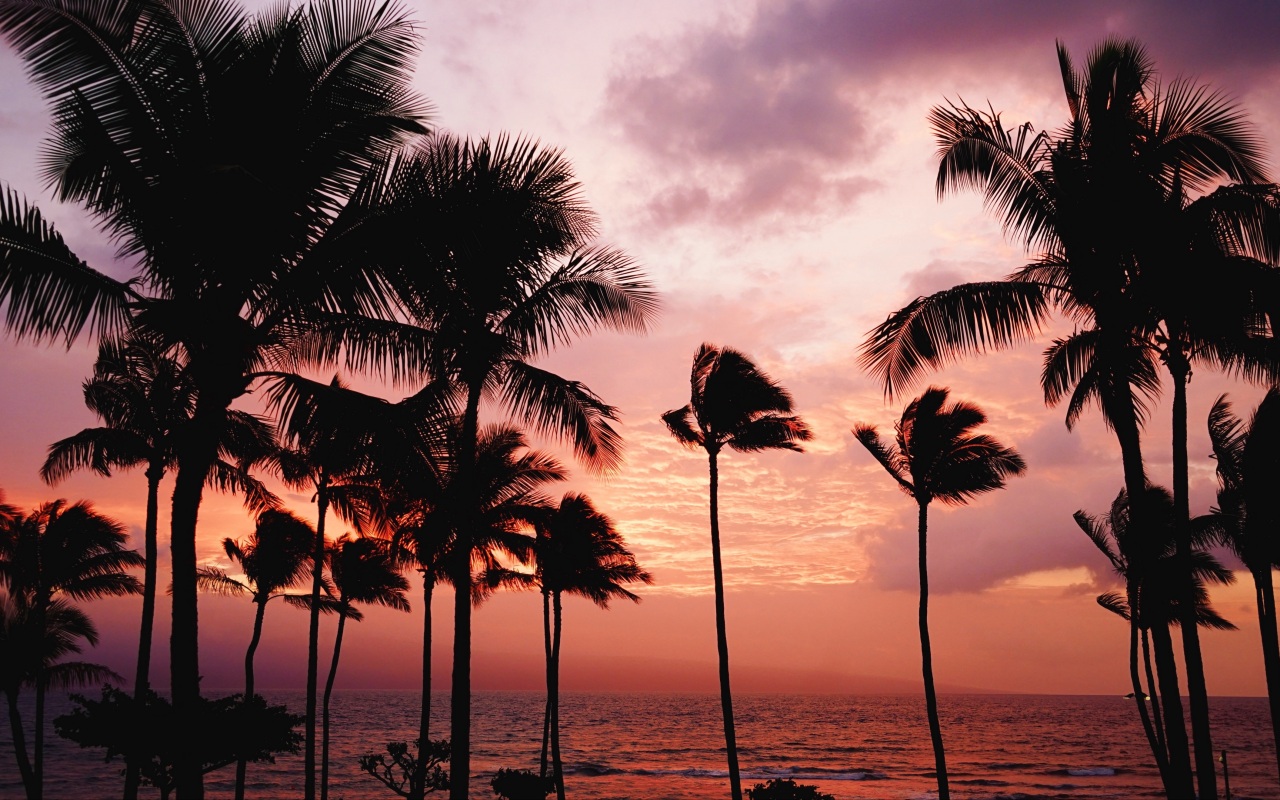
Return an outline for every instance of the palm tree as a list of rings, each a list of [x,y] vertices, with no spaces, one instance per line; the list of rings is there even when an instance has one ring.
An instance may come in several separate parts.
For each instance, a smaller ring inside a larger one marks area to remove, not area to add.
[[[610,518],[599,512],[585,495],[569,493],[563,497],[558,507],[537,524],[537,537],[534,549],[535,572],[527,573],[506,569],[493,572],[487,579],[489,585],[538,586],[543,598],[544,640],[547,675],[547,703],[541,759],[541,776],[546,778],[548,745],[551,753],[552,775],[559,800],[564,798],[563,774],[560,751],[558,706],[560,649],[562,622],[561,596],[565,594],[583,596],[606,610],[611,599],[620,598],[638,602],[640,598],[625,587],[628,583],[652,584],[652,576],[638,565]]]
[[[1162,357],[1175,372],[1175,503],[1184,509],[1185,426],[1182,367],[1184,356],[1256,375],[1259,356],[1274,362],[1257,343],[1257,289],[1271,279],[1260,274],[1258,262],[1237,256],[1275,253],[1267,220],[1275,217],[1274,189],[1251,185],[1265,180],[1258,140],[1240,112],[1220,95],[1181,79],[1161,88],[1145,50],[1134,41],[1107,40],[1091,53],[1083,71],[1077,71],[1064,47],[1057,48],[1071,120],[1057,133],[1036,132],[1029,124],[1006,130],[998,115],[956,105],[934,108],[930,119],[940,146],[939,195],[964,187],[979,189],[1002,218],[1007,232],[1036,254],[1036,261],[1002,281],[967,284],[911,302],[875,329],[863,349],[863,363],[884,382],[888,394],[907,385],[926,367],[949,362],[961,354],[999,348],[1032,338],[1055,308],[1074,321],[1079,335],[1053,343],[1042,378],[1048,402],[1070,395],[1074,411],[1098,401],[1120,444],[1126,489],[1132,498],[1146,494],[1140,442],[1145,397],[1160,386],[1153,364]],[[1200,796],[1216,797],[1213,756],[1196,626],[1183,621]],[[1187,304],[1168,298],[1169,273],[1174,265],[1200,269],[1209,264],[1231,289],[1220,294],[1232,300],[1209,326],[1204,315],[1186,316]],[[1179,794],[1190,795],[1191,764],[1176,748],[1173,757]],[[1185,200],[1227,180],[1244,182],[1207,194],[1193,213]],[[1180,559],[1190,553],[1185,523],[1178,538]],[[1132,511],[1139,520],[1148,513],[1138,504]]]
[[[6,589],[13,603],[28,614],[37,636],[45,628],[52,604],[58,599],[86,600],[140,593],[141,583],[124,571],[143,565],[144,559],[134,551],[124,549],[126,538],[122,524],[98,513],[87,501],[68,505],[64,499],[42,504],[31,513],[0,516],[0,586]],[[43,671],[44,659],[34,660],[35,710],[35,729],[32,766],[33,785],[39,795],[43,782],[43,757],[45,693],[49,683]]]
[[[404,594],[410,586],[398,572],[387,541],[366,537],[352,539],[345,534],[334,543],[329,552],[330,571],[335,589],[334,610],[339,617],[331,663],[323,694],[320,792],[322,800],[327,800],[329,767],[329,708],[340,656],[345,624],[349,618],[359,623],[364,617],[355,604],[376,604],[407,612],[410,606]]]
[[[19,772],[28,800],[39,800],[43,791],[42,780],[29,755],[18,700],[22,686],[34,684],[37,688],[63,688],[121,679],[119,675],[101,665],[60,660],[67,655],[81,652],[81,641],[97,645],[97,632],[90,619],[81,610],[61,599],[51,599],[40,615],[7,593],[0,592],[0,689],[6,696],[10,730]]]
[[[310,525],[289,512],[281,510],[267,510],[258,515],[254,530],[246,540],[236,541],[228,537],[223,540],[224,551],[231,560],[239,565],[244,575],[244,581],[233,579],[225,571],[211,567],[200,567],[198,578],[202,588],[221,594],[248,594],[256,607],[253,631],[245,656],[245,698],[252,698],[255,694],[254,659],[261,637],[267,602],[278,597],[289,597],[283,591],[299,584],[306,575],[307,557],[314,533]],[[236,800],[244,800],[247,760],[241,757],[237,762],[235,792]]]
[[[1277,618],[1272,571],[1280,561],[1280,540],[1276,534],[1280,511],[1275,492],[1280,483],[1280,389],[1272,387],[1258,406],[1247,424],[1233,414],[1225,395],[1218,397],[1209,415],[1208,427],[1216,461],[1219,487],[1212,520],[1223,544],[1230,548],[1250,572],[1254,585],[1274,740],[1280,749],[1280,638],[1277,634]]]
[[[743,354],[733,349],[704,343],[695,354],[691,372],[691,399],[688,405],[665,413],[661,418],[675,439],[687,447],[704,449],[708,455],[710,478],[710,520],[721,699],[732,800],[742,799],[730,684],[718,513],[718,456],[726,448],[743,452],[757,452],[770,449],[802,450],[798,443],[813,437],[805,423],[792,414],[792,399],[788,392],[764,373]]]
[[[393,279],[408,310],[407,323],[360,320],[333,314],[333,325],[311,329],[307,351],[334,359],[345,352],[352,369],[380,365],[397,378],[427,379],[432,391],[445,392],[461,418],[454,485],[463,515],[479,513],[481,488],[474,475],[482,399],[492,399],[533,430],[566,439],[589,469],[607,471],[620,463],[621,440],[610,424],[617,412],[583,385],[532,365],[537,358],[599,327],[638,332],[645,330],[657,311],[656,296],[639,268],[619,250],[591,244],[598,226],[562,153],[531,141],[504,137],[470,141],[439,134],[388,166],[357,200],[360,205],[386,210],[365,233],[373,243],[365,254],[374,261],[402,268]],[[471,592],[469,561],[461,556],[450,567],[455,594],[450,763],[452,800],[466,800],[469,784]],[[457,518],[458,554],[471,552],[467,541],[478,522]],[[406,244],[404,231],[431,231]]]
[[[77,469],[88,468],[109,477],[112,469],[144,466],[147,481],[143,597],[134,698],[140,702],[150,687],[150,666],[157,583],[159,485],[166,472],[174,467],[178,440],[193,411],[196,399],[190,376],[173,356],[162,351],[155,341],[135,335],[119,341],[109,340],[101,342],[93,376],[83,384],[86,405],[103,420],[104,426],[85,429],[50,446],[49,454],[41,470],[42,478],[52,486]],[[273,431],[262,421],[246,412],[230,411],[219,460],[215,461],[207,482],[210,486],[243,492],[249,509],[260,512],[278,501],[243,468],[272,448]],[[126,782],[126,798],[137,797],[138,767],[130,765]]]
[[[977,406],[960,401],[947,405],[948,389],[931,387],[908,405],[896,427],[895,441],[889,444],[881,440],[874,426],[859,424],[853,429],[854,436],[894,479],[902,490],[916,501],[918,510],[919,571],[920,583],[919,624],[926,705],[937,773],[940,800],[947,800],[950,796],[933,679],[931,650],[928,627],[927,512],[930,502],[936,499],[947,505],[963,505],[974,497],[1003,487],[1008,477],[1022,475],[1026,465],[1018,453],[987,435],[973,432],[986,421],[985,415]]]
[[[417,41],[414,26],[398,6],[373,0],[316,0],[306,7],[273,6],[250,19],[230,0],[200,0],[177,4],[152,0],[67,5],[57,0],[37,0],[0,5],[0,31],[28,65],[32,77],[52,106],[54,123],[42,164],[60,200],[79,203],[90,212],[132,266],[133,279],[119,281],[78,258],[37,210],[11,190],[0,201],[0,298],[7,328],[20,337],[46,341],[123,331],[129,320],[180,349],[197,391],[190,432],[178,449],[172,520],[173,587],[172,684],[175,715],[193,725],[199,707],[195,532],[200,501],[230,405],[248,390],[262,364],[277,361],[314,312],[389,313],[391,304],[378,268],[367,261],[357,218],[369,208],[351,200],[363,175],[408,136],[423,132],[428,106],[409,88]],[[189,753],[175,767],[178,791],[191,799],[203,795],[200,766]]]

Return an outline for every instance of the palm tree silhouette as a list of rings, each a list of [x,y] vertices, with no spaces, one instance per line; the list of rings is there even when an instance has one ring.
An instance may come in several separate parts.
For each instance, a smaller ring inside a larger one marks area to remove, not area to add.
[[[1147,398],[1159,388],[1158,361],[1162,358],[1174,371],[1175,502],[1184,510],[1185,406],[1183,362],[1187,358],[1225,365],[1249,377],[1266,371],[1270,357],[1257,345],[1260,270],[1250,256],[1274,254],[1275,191],[1272,187],[1250,186],[1265,180],[1258,139],[1236,107],[1220,95],[1184,80],[1158,85],[1150,58],[1136,41],[1108,40],[1091,52],[1084,69],[1077,72],[1064,46],[1057,49],[1071,119],[1056,135],[1035,131],[1029,124],[1006,130],[998,115],[955,105],[935,108],[930,117],[941,152],[937,185],[940,195],[965,187],[979,189],[1002,218],[1005,230],[1037,254],[1034,262],[1002,281],[968,284],[913,301],[874,329],[863,348],[862,361],[892,392],[907,385],[927,366],[943,365],[962,354],[1000,348],[1032,338],[1054,308],[1073,320],[1079,333],[1050,347],[1042,380],[1049,403],[1071,396],[1069,415],[1096,401],[1118,438],[1129,496],[1143,498],[1146,484],[1139,437]],[[1200,797],[1216,797],[1215,769],[1196,625],[1183,622]],[[1201,268],[1210,263],[1230,289],[1211,289],[1222,310],[1190,316],[1185,298],[1172,298],[1169,270],[1176,264]],[[1176,744],[1187,736],[1171,727],[1173,768],[1179,795],[1192,794],[1190,762]],[[1189,557],[1188,524],[1179,525],[1179,558]],[[1181,718],[1177,693],[1164,700]],[[1210,192],[1222,181],[1246,183]],[[1185,198],[1200,192],[1210,194],[1190,205]],[[1132,510],[1139,520],[1147,513],[1139,504]],[[1193,606],[1186,597],[1180,607],[1190,614]]]
[[[221,594],[249,594],[256,607],[253,631],[245,656],[245,698],[250,699],[255,695],[254,658],[260,642],[267,602],[278,597],[288,598],[284,591],[301,583],[307,572],[307,558],[314,533],[310,525],[289,512],[281,510],[267,510],[258,515],[254,530],[247,539],[238,542],[226,537],[223,541],[224,551],[231,560],[239,565],[244,574],[244,581],[233,579],[225,571],[212,567],[199,568],[198,577],[201,588]],[[235,793],[236,800],[244,800],[247,760],[241,757],[237,762]]]
[[[158,568],[158,516],[160,480],[175,464],[178,441],[195,408],[195,389],[188,373],[171,353],[165,353],[156,341],[135,334],[119,341],[111,340],[101,342],[93,376],[83,384],[86,405],[105,422],[103,426],[85,429],[51,445],[40,475],[52,486],[77,469],[88,468],[109,477],[113,468],[145,467],[147,486],[145,527],[143,597],[134,696],[140,703],[150,687],[150,667]],[[254,415],[229,410],[219,459],[214,462],[207,482],[211,487],[241,492],[250,511],[262,511],[279,501],[244,467],[274,448],[274,431]],[[136,798],[139,781],[138,766],[131,763],[126,772],[125,800]]]
[[[987,418],[977,406],[960,401],[948,404],[948,389],[931,387],[908,405],[896,427],[895,441],[882,442],[874,426],[859,424],[853,429],[854,436],[890,474],[902,490],[918,503],[919,574],[920,582],[919,625],[926,704],[936,766],[940,800],[947,800],[950,796],[932,672],[932,658],[928,627],[927,508],[934,499],[948,505],[965,505],[972,497],[1002,488],[1007,478],[1023,474],[1026,467],[1019,453],[986,435],[973,433]]]
[[[1217,464],[1218,483],[1217,504],[1210,519],[1222,543],[1229,547],[1251,573],[1254,584],[1274,741],[1280,748],[1280,641],[1277,634],[1277,618],[1272,572],[1273,566],[1280,563],[1280,538],[1275,534],[1280,520],[1280,508],[1274,490],[1280,481],[1280,390],[1273,386],[1259,404],[1248,423],[1233,414],[1224,394],[1214,403],[1208,419],[1208,428]]]
[[[351,538],[345,534],[330,547],[329,555],[330,571],[337,596],[333,598],[338,620],[332,659],[324,690],[322,708],[321,767],[320,792],[322,800],[327,800],[329,768],[329,708],[340,656],[345,625],[348,618],[359,623],[364,615],[354,604],[380,605],[407,612],[410,606],[403,593],[409,588],[406,580],[398,573],[388,542],[370,537]]]
[[[457,456],[460,467],[453,482],[461,513],[477,514],[481,489],[474,476],[481,400],[494,399],[520,424],[567,441],[588,469],[607,471],[620,463],[621,440],[610,424],[617,412],[583,385],[532,365],[531,361],[597,328],[644,332],[657,310],[656,296],[639,268],[619,250],[592,244],[598,226],[562,153],[531,141],[504,137],[471,141],[438,134],[397,160],[368,185],[358,202],[389,211],[378,218],[365,235],[387,232],[364,253],[375,262],[397,265],[414,264],[392,278],[408,308],[409,322],[357,320],[333,314],[334,325],[312,328],[306,341],[307,351],[333,358],[345,353],[352,368],[380,365],[394,377],[428,381],[431,391],[446,393],[461,417]],[[469,784],[471,592],[469,559],[460,556],[450,566],[455,591],[454,658],[451,691],[451,799],[466,800]],[[472,551],[466,541],[479,523],[458,517],[459,554]],[[406,251],[405,231],[431,231],[413,240]]]
[[[17,602],[7,592],[0,592],[0,689],[6,696],[10,730],[19,772],[28,800],[42,798],[43,787],[29,754],[18,701],[22,687],[28,685],[47,688],[66,688],[122,679],[118,674],[103,666],[84,662],[60,660],[68,655],[81,652],[81,640],[95,646],[98,641],[96,628],[84,612],[61,599],[52,599],[38,619],[34,609]]]
[[[273,5],[250,20],[236,5],[220,0],[173,4],[147,0],[100,4],[12,3],[0,7],[0,28],[51,105],[54,122],[42,164],[60,199],[83,205],[132,264],[133,280],[120,281],[80,260],[37,210],[10,190],[0,200],[0,290],[7,328],[22,339],[68,340],[124,330],[129,320],[180,348],[198,392],[190,431],[178,450],[172,517],[173,603],[171,678],[175,715],[193,725],[200,707],[195,532],[201,498],[229,405],[248,390],[262,364],[280,361],[292,347],[292,338],[317,312],[389,313],[390,300],[378,266],[366,259],[357,217],[372,211],[353,199],[362,176],[410,135],[423,132],[428,106],[409,88],[417,40],[413,24],[399,7],[374,0],[316,0],[300,10]],[[189,799],[203,796],[200,765],[185,752],[175,767],[178,791]]]
[[[688,405],[665,413],[662,418],[672,435],[684,446],[704,449],[708,455],[710,479],[710,521],[721,698],[732,799],[741,800],[742,795],[730,685],[718,514],[718,456],[724,448],[751,453],[775,448],[802,451],[798,443],[813,437],[805,423],[792,414],[792,399],[788,392],[764,373],[743,354],[733,349],[704,343],[695,354],[691,371],[691,399]]]
[[[564,797],[563,774],[560,751],[558,706],[560,649],[562,622],[561,596],[565,594],[585,597],[606,610],[611,599],[621,598],[639,602],[640,598],[624,586],[633,583],[652,584],[652,575],[640,568],[611,519],[598,511],[585,495],[570,493],[563,497],[558,507],[536,523],[537,539],[533,550],[535,570],[531,573],[508,569],[492,570],[485,580],[488,584],[539,588],[543,600],[544,644],[547,672],[547,703],[541,759],[541,776],[547,777],[548,748],[551,754],[552,775],[560,800]]]
[[[141,583],[124,571],[144,565],[144,559],[134,551],[123,549],[127,538],[121,524],[97,512],[87,501],[69,504],[63,499],[41,505],[31,513],[0,516],[0,585],[6,589],[15,605],[30,614],[30,623],[38,635],[44,630],[51,605],[58,599],[85,600],[141,593]],[[35,726],[32,768],[33,785],[37,798],[42,791],[45,694],[48,684],[44,671],[44,658],[34,660]]]

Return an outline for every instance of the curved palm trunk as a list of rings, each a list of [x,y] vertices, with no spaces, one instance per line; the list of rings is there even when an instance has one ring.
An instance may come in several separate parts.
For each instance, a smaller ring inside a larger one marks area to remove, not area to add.
[[[6,690],[9,721],[14,750],[19,772],[28,800],[35,800],[37,795],[35,785],[35,774],[29,758],[25,737],[25,733],[19,710],[16,691]]]
[[[163,466],[154,463],[149,466],[147,473],[148,487],[146,506],[144,555],[144,575],[141,618],[134,695],[134,701],[141,704],[149,687],[149,671],[154,623],[158,565],[158,500],[159,484],[163,474]],[[136,800],[140,783],[140,770],[136,760],[128,759],[124,792],[124,800]]]
[[[434,582],[429,576],[427,568],[423,570],[424,626],[422,649],[422,668],[418,754],[415,766],[415,773],[410,783],[409,800],[422,800],[425,794],[426,760],[422,755],[426,752],[430,742],[431,668],[432,615],[431,606]]]
[[[931,647],[927,621],[928,601],[927,556],[927,502],[918,502],[918,522],[920,595],[919,610],[919,629],[922,658],[922,671],[928,720],[934,755],[940,800],[949,800],[950,796],[945,756],[937,709],[937,702],[933,676]]]
[[[1178,584],[1180,627],[1190,706],[1197,782],[1200,800],[1216,800],[1218,796],[1216,782],[1216,762],[1211,740],[1207,689],[1200,643],[1192,582],[1180,580]],[[1175,516],[1176,561],[1179,575],[1191,573],[1191,544],[1187,439],[1187,404],[1186,387],[1190,369],[1185,355],[1176,345],[1166,355],[1166,362],[1173,379],[1173,493]],[[1179,341],[1175,328],[1169,332],[1172,341]]]
[[[709,450],[710,494],[710,520],[719,665],[719,674],[723,720],[732,800],[741,800],[742,796],[730,682],[720,539],[718,520],[718,475],[717,452]]]
[[[553,635],[552,664],[548,689],[550,712],[551,751],[552,755],[553,775],[558,800],[565,800],[560,743],[558,710],[559,684],[558,680],[562,618],[561,597],[560,592],[553,592],[554,631]]]
[[[551,729],[552,707],[553,660],[552,647],[552,625],[549,592],[543,591],[542,596],[544,623],[544,646],[546,669],[547,697],[544,709],[544,718],[542,744],[540,758],[540,777],[546,778],[547,774]]]
[[[1272,727],[1277,753],[1277,767],[1280,771],[1280,642],[1277,635],[1277,623],[1271,565],[1267,563],[1263,569],[1251,571],[1255,585],[1260,629]]]
[[[1186,753],[1188,746],[1185,736],[1185,725],[1178,683],[1177,668],[1172,640],[1167,623],[1156,623],[1150,627],[1166,727],[1166,738],[1170,753],[1170,769],[1171,787],[1169,793],[1170,800],[1196,800],[1188,762],[1185,771],[1179,772],[1180,767],[1174,757],[1177,752]]]
[[[198,603],[196,537],[198,515],[205,480],[217,455],[217,433],[223,429],[230,397],[221,402],[210,395],[202,395],[190,428],[191,434],[179,456],[172,502],[171,527],[172,597],[172,626],[170,644],[171,689],[174,717],[179,729],[192,730],[198,728],[200,687],[198,632]],[[181,800],[203,800],[203,772],[200,754],[192,748],[181,748],[176,755],[173,767],[175,788]]]
[[[245,700],[252,698],[255,692],[254,659],[261,637],[266,605],[269,598],[255,599],[256,611],[253,632],[245,656]],[[247,761],[243,758],[237,759],[235,785],[235,800],[244,800],[247,766]]]
[[[1135,612],[1135,594],[1130,590],[1129,597],[1130,618],[1129,667],[1132,690],[1144,731],[1156,762],[1166,794],[1169,790],[1167,757],[1163,744],[1158,738],[1149,713],[1141,681],[1138,662],[1139,636],[1139,626]]]
[[[474,484],[475,465],[478,435],[478,410],[481,397],[481,383],[474,382],[468,388],[467,406],[464,412],[459,445],[459,461],[456,473],[459,488],[451,500],[461,503],[461,525],[456,529],[452,570],[452,579],[455,591],[453,656],[451,694],[450,800],[468,800],[470,771],[470,722],[471,594],[472,587],[471,564],[472,538],[469,521],[478,507],[478,492]]]
[[[344,599],[341,603],[332,659],[324,690],[322,706],[321,770],[320,785],[321,800],[328,800],[328,790],[330,739],[329,713],[331,697],[338,667],[348,605]]]
[[[28,793],[32,800],[43,800],[43,755],[45,708],[45,701],[47,682],[44,659],[39,657],[36,661],[35,680],[35,692],[33,764],[34,781]],[[42,596],[37,600],[35,610],[36,629],[43,637],[46,627],[45,622],[48,599]]]
[[[319,600],[322,588],[325,542],[325,523],[328,501],[328,479],[322,476],[318,482],[316,499],[318,508],[318,517],[314,550],[308,642],[306,705],[305,715],[304,800],[314,800],[316,793],[316,753],[319,615]]]
[[[1153,669],[1148,631],[1144,626],[1141,630],[1141,643],[1147,686],[1147,694],[1150,699],[1150,709],[1161,756],[1164,760],[1166,774],[1168,769],[1168,757],[1167,744],[1160,709],[1160,701]],[[1161,779],[1166,782],[1166,794],[1168,794],[1167,775]]]

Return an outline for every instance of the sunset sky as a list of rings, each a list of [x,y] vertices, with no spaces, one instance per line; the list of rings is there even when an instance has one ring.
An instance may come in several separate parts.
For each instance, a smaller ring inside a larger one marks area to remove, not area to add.
[[[434,125],[461,135],[523,134],[565,151],[602,222],[603,238],[643,264],[662,296],[663,313],[647,337],[597,333],[553,355],[545,366],[585,383],[622,411],[628,461],[619,473],[602,479],[579,474],[563,488],[584,491],[611,516],[655,581],[640,604],[620,603],[607,613],[580,599],[566,600],[562,685],[569,689],[715,690],[716,682],[705,454],[681,449],[660,424],[659,414],[688,402],[690,358],[704,340],[741,349],[790,390],[816,437],[804,453],[730,454],[721,460],[721,513],[731,660],[735,691],[913,691],[919,683],[915,507],[849,434],[855,421],[891,428],[907,399],[932,382],[987,410],[990,433],[1023,452],[1028,474],[965,508],[932,508],[930,538],[934,670],[940,688],[1122,695],[1127,689],[1127,625],[1095,604],[1094,595],[1119,585],[1070,514],[1104,512],[1122,485],[1118,447],[1093,410],[1069,433],[1062,408],[1045,408],[1038,382],[1041,352],[1055,332],[1020,350],[980,357],[924,379],[911,395],[888,402],[855,362],[865,332],[912,298],[970,280],[1002,277],[1026,260],[973,194],[937,199],[928,109],[947,100],[996,109],[1007,124],[1055,130],[1067,116],[1053,43],[1061,39],[1080,62],[1107,35],[1142,39],[1165,79],[1189,75],[1237,99],[1273,152],[1280,139],[1280,4],[1256,2],[838,2],[709,0],[441,2],[410,3],[423,35],[416,85],[435,107]],[[48,444],[96,422],[83,405],[79,384],[91,371],[95,346],[50,347],[0,339],[0,490],[24,509],[53,498],[90,499],[141,537],[145,480],[139,471],[107,479],[81,474],[52,489],[36,476]],[[37,174],[48,115],[13,50],[0,45],[0,179],[40,205],[87,262],[119,276],[130,274],[88,218],[53,201]],[[474,672],[477,689],[541,687],[541,607],[533,594],[504,594],[476,614]],[[374,611],[348,631],[339,686],[409,688],[417,685],[422,614],[417,593],[411,615]],[[1202,633],[1210,694],[1253,695],[1265,692],[1251,583],[1213,592],[1214,604],[1240,631]],[[201,665],[205,687],[237,689],[253,617],[248,599],[204,597],[201,603]],[[1247,415],[1262,391],[1201,370],[1190,386],[1192,512],[1207,512],[1216,486],[1204,419],[1223,391]],[[273,605],[258,655],[260,687],[303,686],[306,615]],[[92,657],[131,673],[139,601],[94,603],[103,641]],[[206,496],[198,542],[204,563],[226,566],[219,541],[248,535],[253,524],[234,499]],[[1156,408],[1143,437],[1149,477],[1170,484],[1168,404]],[[447,685],[452,593],[442,590],[436,600],[436,686]],[[156,674],[167,676],[167,607],[159,617]],[[314,519],[308,496],[287,495],[291,508]]]

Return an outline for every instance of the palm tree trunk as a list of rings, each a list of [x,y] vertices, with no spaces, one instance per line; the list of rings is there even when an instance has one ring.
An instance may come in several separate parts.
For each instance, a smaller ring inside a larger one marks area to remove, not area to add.
[[[1130,624],[1129,653],[1129,668],[1132,688],[1144,731],[1156,762],[1166,794],[1169,788],[1167,756],[1161,743],[1157,738],[1148,709],[1142,686],[1138,661],[1139,627],[1137,616],[1136,593],[1129,591]]]
[[[316,795],[316,753],[319,617],[320,613],[319,602],[323,580],[325,541],[325,523],[328,501],[328,479],[322,475],[318,482],[316,500],[318,508],[318,517],[314,550],[308,642],[306,703],[305,717],[304,800],[314,800]]]
[[[344,629],[347,616],[347,607],[344,599],[340,608],[332,659],[324,690],[322,708],[321,770],[320,787],[321,800],[327,800],[328,793],[330,728],[329,724],[330,718],[329,713],[331,697],[338,667]]]
[[[205,400],[203,394],[200,406],[193,416],[187,445],[180,454],[172,501],[171,523],[172,617],[170,648],[171,691],[175,721],[181,731],[198,729],[200,708],[196,534],[198,515],[204,484],[217,452],[216,438],[224,423],[229,399],[219,407],[216,399]],[[203,772],[200,755],[194,748],[180,748],[175,756],[173,767],[175,787],[181,800],[203,800]]]
[[[151,463],[147,471],[148,489],[146,505],[144,557],[144,574],[142,604],[134,698],[135,702],[141,704],[149,690],[149,671],[154,623],[158,565],[158,500],[159,484],[163,474],[163,464]],[[124,800],[136,800],[140,783],[140,766],[134,758],[130,758],[127,763]]]
[[[1189,773],[1189,762],[1185,762],[1185,771],[1180,771],[1181,766],[1174,757],[1179,753],[1186,754],[1189,747],[1185,737],[1185,724],[1179,691],[1176,662],[1172,640],[1167,623],[1158,622],[1150,626],[1166,727],[1166,739],[1170,752],[1170,768],[1171,788],[1169,794],[1170,800],[1196,800],[1192,777]]]
[[[554,621],[551,679],[548,688],[549,702],[551,713],[550,723],[553,778],[556,788],[557,800],[565,800],[563,776],[563,767],[561,757],[558,713],[559,687],[558,675],[559,671],[560,643],[562,623],[561,595],[556,591],[553,595]]]
[[[945,756],[937,708],[937,702],[933,676],[931,646],[927,619],[928,601],[927,552],[927,502],[918,502],[919,569],[920,589],[919,616],[919,629],[922,657],[922,669],[928,721],[933,748],[940,800],[949,800],[950,796]]]
[[[8,713],[13,744],[19,772],[28,800],[34,800],[37,796],[34,771],[28,755],[24,730],[17,701],[17,692],[12,690],[6,690]]]
[[[1216,762],[1211,740],[1207,689],[1200,643],[1193,586],[1190,580],[1178,580],[1180,627],[1190,707],[1199,800],[1217,800]],[[1189,369],[1185,354],[1176,344],[1179,340],[1176,329],[1170,329],[1170,339],[1175,343],[1166,354],[1166,363],[1173,378],[1173,493],[1175,516],[1176,563],[1179,575],[1189,575],[1191,571],[1191,540],[1189,502],[1189,460],[1187,448],[1187,403],[1186,388]]]
[[[34,779],[29,796],[34,800],[43,800],[43,754],[45,707],[45,699],[47,684],[45,661],[42,654],[36,659],[35,682],[35,695],[33,765],[33,775]],[[35,607],[36,629],[43,640],[46,628],[46,611],[48,599],[42,596],[37,599]]]
[[[549,592],[543,590],[542,595],[544,623],[544,645],[546,669],[547,695],[544,711],[544,719],[542,743],[540,758],[540,777],[546,778],[547,774],[552,712],[552,704],[553,662],[550,600]]]
[[[1168,769],[1168,754],[1167,745],[1161,713],[1159,695],[1153,670],[1148,631],[1144,626],[1141,630],[1142,653],[1147,684],[1146,692],[1150,700],[1150,707],[1157,740],[1165,765],[1166,774]],[[1169,789],[1166,785],[1166,795]],[[1166,775],[1164,781],[1168,780]]]
[[[414,775],[410,782],[409,800],[423,800],[425,793],[426,767],[426,757],[430,742],[431,674],[431,662],[432,622],[431,605],[434,586],[434,581],[427,568],[423,568],[423,588],[424,624],[422,650],[422,665],[420,715],[417,758]]]
[[[1263,569],[1251,571],[1255,584],[1258,603],[1258,611],[1264,663],[1273,734],[1277,752],[1277,766],[1280,770],[1280,642],[1277,635],[1277,624],[1271,564],[1264,564]]]
[[[741,800],[742,796],[730,682],[728,649],[724,601],[724,592],[718,514],[718,475],[717,452],[709,449],[710,493],[710,519],[717,634],[722,711],[732,800]]]
[[[468,384],[468,398],[463,417],[459,442],[459,461],[456,473],[458,489],[449,500],[462,505],[455,512],[454,519],[462,521],[456,530],[452,566],[452,578],[455,591],[453,656],[451,694],[450,800],[468,800],[470,771],[470,703],[472,551],[471,519],[477,513],[479,500],[474,478],[478,436],[478,410],[483,386],[478,380]]]
[[[245,656],[245,700],[249,701],[255,693],[254,661],[256,650],[259,645],[264,621],[266,604],[270,598],[265,597],[260,600],[255,598],[256,611],[253,632]],[[237,759],[235,784],[235,800],[244,800],[247,766],[247,761],[243,758]]]

